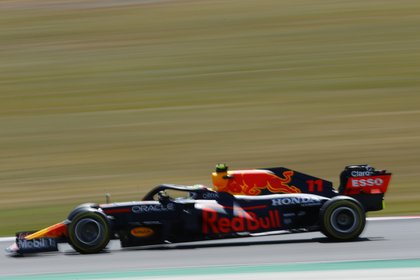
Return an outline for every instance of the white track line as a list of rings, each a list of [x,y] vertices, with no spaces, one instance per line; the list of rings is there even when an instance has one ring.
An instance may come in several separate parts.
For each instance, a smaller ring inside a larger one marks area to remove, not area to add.
[[[396,216],[392,217],[371,217],[366,219],[369,221],[382,221],[395,220],[399,220],[416,219],[420,219],[420,216]]]
[[[0,240],[0,242],[11,242],[15,241],[16,237],[1,237]]]

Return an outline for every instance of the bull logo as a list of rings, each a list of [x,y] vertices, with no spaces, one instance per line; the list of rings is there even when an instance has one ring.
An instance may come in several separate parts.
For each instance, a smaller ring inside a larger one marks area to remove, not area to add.
[[[227,192],[236,195],[260,195],[265,190],[271,193],[301,193],[300,189],[290,184],[294,173],[292,170],[282,172],[283,178],[279,177],[269,170],[241,170],[243,171],[221,172],[213,173],[213,183],[215,190],[222,192]]]

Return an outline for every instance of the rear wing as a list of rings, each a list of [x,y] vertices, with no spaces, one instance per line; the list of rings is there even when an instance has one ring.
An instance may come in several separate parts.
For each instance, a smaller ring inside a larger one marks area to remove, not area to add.
[[[340,181],[339,192],[340,194],[350,196],[358,200],[364,207],[366,211],[375,211],[383,209],[383,204],[384,196],[387,191],[391,178],[392,174],[384,170],[378,170],[366,164],[362,165],[352,165],[346,166],[344,170],[340,175]]]

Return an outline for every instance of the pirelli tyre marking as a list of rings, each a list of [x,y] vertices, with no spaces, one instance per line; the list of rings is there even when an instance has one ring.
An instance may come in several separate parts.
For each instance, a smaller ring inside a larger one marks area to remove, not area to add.
[[[342,241],[352,240],[358,237],[362,232],[365,226],[366,219],[364,209],[358,202],[348,198],[343,198],[337,197],[325,203],[320,211],[321,229],[322,233],[333,240]]]
[[[106,217],[100,213],[96,211],[87,211],[78,213],[73,219],[70,224],[68,234],[69,242],[75,250],[83,254],[97,253],[103,250],[107,245],[110,239],[110,229],[108,221]]]

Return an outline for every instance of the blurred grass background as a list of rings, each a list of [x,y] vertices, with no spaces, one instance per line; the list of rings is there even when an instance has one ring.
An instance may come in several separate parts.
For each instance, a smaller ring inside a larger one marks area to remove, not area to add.
[[[0,0],[0,235],[11,235],[18,230],[36,229],[64,219],[75,205],[88,201],[103,202],[105,193],[111,192],[114,200],[138,200],[150,188],[161,183],[192,184],[211,184],[210,174],[217,162],[227,162],[233,169],[284,166],[330,180],[337,186],[340,171],[348,164],[367,163],[381,169],[389,169],[394,175],[386,198],[387,209],[373,215],[420,214],[419,174],[420,166],[420,1],[283,0],[119,1]]]

